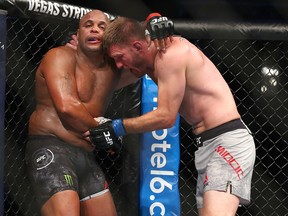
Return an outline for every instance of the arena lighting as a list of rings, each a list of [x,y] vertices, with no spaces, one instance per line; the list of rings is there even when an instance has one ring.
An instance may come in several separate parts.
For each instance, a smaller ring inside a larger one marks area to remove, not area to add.
[[[271,88],[278,86],[278,81],[279,71],[278,69],[274,69],[269,67],[263,67],[261,70],[262,76],[263,74],[264,83],[261,87],[261,92],[264,93],[271,89],[270,87],[273,87]]]
[[[277,69],[275,69],[267,67],[263,67],[261,71],[261,73],[265,76],[278,76],[279,74],[279,70]]]

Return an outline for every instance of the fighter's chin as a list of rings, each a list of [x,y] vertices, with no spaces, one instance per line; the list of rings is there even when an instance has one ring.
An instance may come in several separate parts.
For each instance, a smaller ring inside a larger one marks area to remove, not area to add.
[[[88,50],[93,51],[93,52],[102,51],[102,50],[101,46],[88,46],[88,48],[87,46]]]

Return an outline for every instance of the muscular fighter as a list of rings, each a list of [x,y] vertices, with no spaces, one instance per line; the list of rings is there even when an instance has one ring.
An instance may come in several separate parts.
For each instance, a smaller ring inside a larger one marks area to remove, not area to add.
[[[49,50],[44,57],[36,72],[36,84],[35,88],[36,94],[36,108],[29,119],[29,138],[26,148],[26,159],[28,173],[35,191],[37,200],[41,208],[41,214],[45,216],[49,215],[54,216],[66,215],[73,216],[83,215],[112,216],[117,215],[112,196],[108,188],[103,172],[94,159],[93,152],[95,145],[84,139],[83,134],[87,129],[96,127],[99,123],[93,118],[103,116],[110,101],[114,90],[136,81],[136,77],[130,73],[121,72],[117,69],[113,60],[104,55],[101,45],[103,32],[110,22],[106,15],[101,11],[93,10],[81,18],[77,35],[77,49],[72,49],[67,46],[62,46]],[[116,140],[114,145],[119,144]]]
[[[109,56],[114,59],[118,68],[129,68],[132,73],[139,77],[143,76],[145,72],[158,86],[158,105],[157,109],[135,118],[118,119],[106,122],[86,133],[94,142],[105,142],[100,134],[109,133],[116,137],[123,136],[128,133],[140,133],[173,127],[178,113],[191,125],[197,141],[198,149],[195,153],[195,163],[198,175],[196,195],[197,207],[201,216],[220,216],[235,215],[239,204],[246,204],[250,202],[251,181],[255,158],[255,144],[250,132],[241,119],[232,94],[227,83],[213,63],[194,45],[184,38],[175,36],[172,42],[169,41],[165,53],[159,53],[153,45],[148,49],[148,44],[145,39],[143,27],[135,20],[119,17],[108,26],[103,37],[103,45]]]

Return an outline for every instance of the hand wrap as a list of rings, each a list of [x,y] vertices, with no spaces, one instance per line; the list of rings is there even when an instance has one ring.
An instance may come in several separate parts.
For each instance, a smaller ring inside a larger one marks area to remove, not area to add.
[[[151,38],[151,40],[158,39],[158,40],[162,39],[166,37],[172,36],[174,33],[174,22],[166,17],[162,16],[158,13],[150,13],[146,19],[146,29],[149,33]]]
[[[115,152],[120,152],[122,145],[122,136],[126,134],[121,119],[117,119],[112,121],[110,120],[112,119],[100,118],[96,120],[98,121],[100,125],[94,128],[89,129],[90,134],[89,137],[92,144],[95,145],[96,149],[102,149],[107,150],[112,148]]]

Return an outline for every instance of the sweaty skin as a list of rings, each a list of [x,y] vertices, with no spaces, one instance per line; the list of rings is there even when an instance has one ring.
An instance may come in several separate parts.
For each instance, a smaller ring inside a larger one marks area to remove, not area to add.
[[[118,68],[128,69],[139,78],[146,74],[158,85],[158,105],[156,109],[138,117],[128,118],[123,118],[123,124],[127,134],[148,132],[172,127],[176,120],[178,112],[193,128],[193,133],[197,135],[210,129],[214,129],[218,126],[240,118],[235,101],[228,85],[214,64],[194,45],[184,38],[174,36],[172,41],[167,41],[166,52],[157,52],[157,48],[152,44],[149,48],[149,44],[144,37],[144,32],[140,25],[134,20],[126,18],[116,18],[107,28],[103,36],[103,45],[109,56],[113,58]],[[231,193],[229,184],[225,190],[217,189],[217,185],[206,191],[199,202],[199,215],[204,216],[220,216],[235,215],[240,201],[239,197]],[[195,161],[202,165],[207,175],[218,169],[223,164],[213,156],[214,150],[208,150],[207,154],[211,155],[207,165],[200,163],[205,155],[195,156]],[[249,160],[247,163],[252,169],[254,142],[246,129],[245,134],[248,141],[246,147],[251,152]],[[202,146],[204,151],[209,148],[206,146]],[[211,182],[217,178],[212,176]],[[229,141],[233,140],[236,136],[234,135]],[[215,141],[214,145],[219,144]],[[196,151],[199,152],[201,147]],[[235,147],[235,143],[231,144]]]
[[[105,55],[102,48],[102,35],[107,26],[110,22],[104,13],[98,10],[93,10],[82,17],[79,24],[79,28],[77,32],[77,49],[66,46],[62,46],[51,49],[46,53],[37,70],[35,76],[36,82],[35,87],[36,107],[29,120],[29,135],[36,138],[42,152],[46,152],[48,147],[44,144],[41,147],[41,135],[52,141],[48,136],[53,136],[58,139],[53,144],[60,143],[62,139],[66,143],[64,144],[79,147],[89,152],[93,151],[95,147],[87,140],[83,133],[92,127],[96,127],[98,124],[94,118],[104,115],[111,98],[114,91],[137,80],[134,75],[127,71],[118,71],[113,60]],[[83,184],[89,183],[90,179],[86,176],[81,176],[86,181],[80,183],[79,178],[75,177],[79,183],[79,188],[73,188],[66,189],[61,180],[62,175],[70,169],[71,175],[78,174],[77,168],[82,167],[85,169],[94,169],[89,173],[97,172],[98,165],[95,161],[91,160],[91,154],[86,154],[76,148],[72,148],[71,152],[78,150],[77,157],[81,158],[82,166],[77,161],[73,156],[67,155],[66,162],[54,160],[55,166],[61,166],[53,171],[53,168],[44,170],[51,172],[56,184],[49,185],[56,188],[46,187],[43,182],[51,182],[51,178],[41,178],[35,167],[30,176],[32,181],[36,181],[34,184],[38,191],[43,189],[47,194],[42,194],[44,198],[49,197],[41,207],[41,215],[45,216],[66,215],[72,216],[87,215],[107,215],[116,216],[117,214],[112,195],[110,191],[106,190],[104,175],[100,170],[95,176],[93,184],[86,186],[94,191],[88,191],[87,194],[95,192],[97,195],[91,198],[86,200],[79,200]],[[67,151],[59,144],[58,148],[55,148],[55,157],[60,158]],[[30,168],[34,166],[34,156],[35,152],[30,154],[26,152],[29,159]],[[75,160],[75,170],[69,164],[73,160]],[[102,191],[98,194],[98,187]]]
[[[158,106],[156,110],[135,118],[124,119],[124,123],[127,133],[138,133],[173,127],[178,111],[186,121],[193,126],[193,133],[198,134],[229,121],[240,117],[230,89],[218,70],[210,60],[194,45],[184,38],[178,37],[174,37],[172,42],[168,42],[165,54],[157,52],[157,49],[152,45],[149,50],[145,41],[140,41],[135,42],[135,49],[129,49],[125,46],[112,45],[109,50],[109,54],[115,61],[118,68],[129,68],[137,77],[145,75],[140,71],[145,71],[153,80],[158,86]]]
[[[61,139],[76,146],[82,147],[88,150],[92,150],[91,144],[84,140],[81,135],[84,131],[97,125],[92,116],[103,115],[112,93],[111,89],[115,86],[116,75],[107,64],[99,67],[93,72],[93,66],[89,67],[89,61],[85,64],[83,60],[79,61],[80,57],[77,56],[75,51],[67,47],[61,47],[50,50],[45,56],[36,73],[36,99],[37,103],[36,108],[31,117],[29,123],[29,135],[49,135],[56,136]],[[58,60],[70,62],[69,66],[61,64]]]
[[[103,51],[102,44],[102,37],[106,27],[111,23],[102,11],[94,10],[82,16],[77,33],[77,47],[62,46],[49,50],[45,55],[36,72],[36,82],[35,87],[36,107],[29,120],[29,141],[25,157],[31,171],[30,176],[31,180],[35,182],[35,192],[41,194],[41,215],[46,216],[64,215],[75,216],[93,215],[102,216],[117,216],[116,209],[111,192],[107,188],[104,174],[91,153],[87,153],[81,149],[91,152],[96,147],[91,144],[84,132],[98,125],[96,118],[104,115],[112,97],[114,91],[138,80],[129,70],[118,70],[113,59],[109,58]],[[50,159],[45,155],[47,151],[54,155],[45,168],[38,170],[37,163],[38,151],[44,154],[44,162]],[[63,178],[67,175],[75,179],[75,186]],[[46,143],[41,142],[41,138],[46,138]],[[37,140],[32,144],[32,139]]]
[[[193,131],[201,140],[195,153],[195,164],[198,174],[196,196],[198,212],[200,216],[220,216],[235,215],[240,202],[244,204],[250,201],[250,196],[252,173],[255,160],[255,144],[252,136],[241,119],[231,91],[221,74],[211,60],[194,45],[184,38],[174,36],[173,41],[167,41],[166,52],[157,52],[157,48],[153,45],[149,46],[144,36],[144,30],[138,22],[132,19],[119,17],[108,26],[103,36],[103,46],[109,56],[113,58],[118,68],[128,69],[139,78],[147,73],[158,86],[157,108],[139,117],[122,119],[126,133],[140,133],[168,128],[174,125],[178,113],[193,127]],[[218,147],[227,149],[239,163],[239,167],[247,167],[240,181],[226,158],[221,157],[217,152]],[[238,122],[238,126],[233,129],[232,122]],[[114,129],[120,126],[115,124]]]
[[[48,135],[55,136],[73,145],[84,148],[88,151],[92,151],[94,147],[88,141],[83,138],[82,134],[90,128],[99,125],[93,117],[103,116],[111,99],[114,90],[123,86],[123,82],[119,80],[123,74],[116,70],[114,62],[104,56],[101,46],[101,40],[103,32],[109,22],[106,16],[101,11],[93,11],[83,16],[80,22],[78,33],[78,45],[77,50],[65,46],[54,48],[47,52],[36,72],[36,109],[32,114],[29,121],[29,135]],[[132,79],[125,78],[125,83]]]

